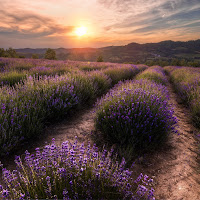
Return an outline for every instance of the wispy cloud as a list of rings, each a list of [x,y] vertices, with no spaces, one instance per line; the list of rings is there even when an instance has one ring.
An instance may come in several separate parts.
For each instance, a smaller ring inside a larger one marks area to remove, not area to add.
[[[99,2],[109,9],[114,9],[118,12],[123,11],[128,16],[122,20],[119,19],[117,23],[110,23],[110,25],[104,27],[105,31],[111,34],[118,34],[122,36],[131,38],[135,41],[142,41],[142,43],[148,41],[153,41],[173,39],[177,40],[198,39],[198,32],[200,32],[200,20],[199,16],[200,10],[200,4],[199,0],[157,0],[159,1],[147,0],[136,1],[130,0],[126,0],[124,5],[122,0],[111,0],[107,1],[103,0],[99,0]]]
[[[24,37],[31,38],[44,36],[48,36],[56,33],[59,34],[66,34],[71,32],[75,28],[72,26],[64,26],[59,24],[51,18],[34,13],[22,11],[17,11],[13,12],[7,11],[0,9],[0,19],[1,17],[0,26],[0,34],[6,35],[7,33],[9,36],[18,37]]]

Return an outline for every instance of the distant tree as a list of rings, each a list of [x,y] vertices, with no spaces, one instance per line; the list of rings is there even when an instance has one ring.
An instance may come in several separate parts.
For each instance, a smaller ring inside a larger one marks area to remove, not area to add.
[[[181,59],[180,62],[180,66],[186,66],[187,64],[186,60],[185,59]]]
[[[56,54],[55,50],[48,48],[46,51],[45,55],[45,59],[54,60],[58,59],[56,58]]]
[[[5,56],[5,52],[4,48],[0,48],[0,57],[4,57]]]
[[[8,57],[15,58],[19,57],[18,56],[16,52],[13,48],[10,47],[10,48],[6,50],[7,56]]]
[[[173,58],[171,62],[171,65],[174,66],[178,66],[179,62],[178,59],[174,58]]]
[[[145,65],[152,66],[156,64],[154,60],[148,60],[144,63],[147,64]]]
[[[23,55],[19,55],[19,58],[25,58],[25,56]]]
[[[32,54],[32,59],[38,59],[39,58],[38,54]]]
[[[100,55],[97,59],[97,62],[103,62],[103,56]]]

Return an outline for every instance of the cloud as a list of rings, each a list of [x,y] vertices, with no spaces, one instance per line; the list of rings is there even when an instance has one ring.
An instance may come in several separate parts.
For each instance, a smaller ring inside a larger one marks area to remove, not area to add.
[[[0,0],[1,4],[0,11],[0,44],[6,46],[24,46],[31,47],[60,46],[69,47],[85,45],[90,46],[115,45],[119,45],[134,41],[143,43],[149,41],[154,41],[179,38],[184,39],[191,39],[196,38],[200,30],[200,21],[199,17],[200,9],[200,0],[112,0],[75,0],[71,1],[61,0],[37,0],[33,1],[19,0]],[[83,25],[88,26],[88,33],[87,37],[80,39],[73,35],[74,26]]]
[[[151,3],[146,9],[143,9],[140,13],[134,12],[134,8],[132,8],[132,14],[128,16],[123,20],[116,23],[105,27],[105,31],[114,31],[119,33],[124,34],[138,33],[143,34],[148,32],[152,32],[156,33],[156,31],[161,30],[180,28],[180,27],[184,28],[184,26],[189,27],[187,26],[193,27],[197,26],[198,27],[196,23],[199,19],[200,7],[199,0],[167,0],[169,1],[157,0],[157,6],[151,7]],[[121,5],[123,1],[119,0],[113,1],[115,0],[109,0],[108,2],[103,0],[98,0],[105,4],[109,6],[113,6],[113,4],[117,5]],[[137,0],[135,4],[135,9],[139,7]],[[148,3],[154,2],[151,0],[144,1],[144,5],[146,5],[145,2],[150,2]],[[135,2],[131,0],[127,0],[127,2],[131,3]]]
[[[74,26],[64,26],[59,24],[55,21],[52,18],[40,15],[33,12],[21,10],[11,10],[7,11],[7,10],[0,9],[0,19],[1,17],[0,26],[0,35],[7,35],[11,37],[21,37],[32,38],[44,36],[49,36],[53,34],[57,34],[66,35],[74,30]]]

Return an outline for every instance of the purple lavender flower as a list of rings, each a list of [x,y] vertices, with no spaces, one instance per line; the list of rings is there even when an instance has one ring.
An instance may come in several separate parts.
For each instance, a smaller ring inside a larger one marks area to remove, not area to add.
[[[1,186],[0,193],[3,199],[9,198],[16,199],[38,198],[41,199],[51,198],[64,199],[132,199],[135,195],[139,194],[140,196],[149,195],[149,198],[153,196],[153,190],[149,191],[149,185],[142,185],[143,175],[140,175],[140,182],[134,183],[131,177],[132,172],[125,168],[126,161],[123,159],[119,165],[117,161],[111,159],[112,153],[105,150],[102,153],[97,151],[96,144],[92,147],[89,143],[85,148],[83,144],[78,145],[76,140],[73,144],[63,141],[62,148],[55,146],[54,140],[52,145],[47,145],[40,154],[40,159],[38,159],[36,155],[31,156],[27,151],[24,161],[18,157],[16,158],[22,162],[17,162],[18,167],[16,171],[11,172],[5,169],[3,171],[3,178],[5,183],[9,183],[10,190],[15,187],[15,193],[10,192]],[[73,162],[70,161],[72,149],[73,151]],[[86,162],[80,162],[80,154]],[[63,152],[64,146],[69,150],[65,153]],[[36,150],[36,154],[40,153],[38,147]],[[145,176],[146,183],[149,181],[147,176]],[[58,155],[52,157],[52,147],[53,145],[53,155]],[[56,162],[56,166],[52,164]],[[51,168],[47,167],[51,164]],[[45,173],[42,172],[45,168]],[[134,187],[138,190],[133,190]],[[38,165],[36,168],[34,164]]]

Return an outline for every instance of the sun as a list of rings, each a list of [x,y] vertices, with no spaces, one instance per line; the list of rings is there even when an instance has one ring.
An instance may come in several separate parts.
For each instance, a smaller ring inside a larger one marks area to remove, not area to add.
[[[82,36],[86,34],[87,32],[87,28],[83,26],[81,27],[77,27],[75,31],[76,35],[78,36]]]

